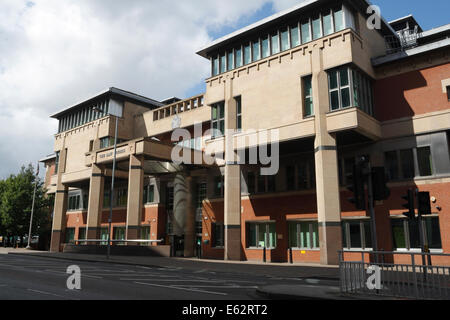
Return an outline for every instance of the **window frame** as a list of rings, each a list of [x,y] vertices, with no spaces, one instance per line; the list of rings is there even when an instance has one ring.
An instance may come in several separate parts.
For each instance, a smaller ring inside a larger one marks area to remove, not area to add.
[[[361,251],[359,250],[366,251],[373,251],[373,242],[371,247],[367,247],[367,241],[372,242],[372,239],[366,239],[366,223],[369,223],[369,228],[370,236],[372,236],[371,219],[366,219],[361,218],[357,219],[346,219],[342,220],[342,230],[343,236],[342,243],[344,251]],[[361,248],[352,247],[350,229],[350,222],[359,222],[359,231],[361,246]]]
[[[258,237],[260,229],[261,226],[265,226],[265,232],[264,234],[266,238],[264,239],[265,247],[268,250],[273,250],[277,249],[278,245],[278,241],[276,229],[276,222],[274,221],[250,221],[246,223],[246,245],[247,249],[262,250],[265,248],[259,245],[261,241]],[[275,226],[275,246],[273,247],[268,247],[267,244],[271,241],[267,241],[267,237],[270,233],[270,225]],[[249,238],[251,233],[250,230],[251,226],[255,226],[256,244],[256,246],[252,246],[250,245],[251,239]]]
[[[295,250],[310,251],[320,251],[319,223],[317,220],[289,220],[288,223],[288,230],[289,234],[288,239],[288,247]],[[311,247],[305,247],[307,246],[301,247],[302,240],[302,225],[306,225],[304,224],[308,225],[309,241]],[[296,240],[297,246],[293,247],[291,243],[291,235],[290,233],[291,229],[291,225],[295,225],[296,232],[295,237],[296,235]],[[314,239],[314,225],[318,226],[317,227],[317,240]],[[314,243],[316,243],[316,247],[315,248]]]

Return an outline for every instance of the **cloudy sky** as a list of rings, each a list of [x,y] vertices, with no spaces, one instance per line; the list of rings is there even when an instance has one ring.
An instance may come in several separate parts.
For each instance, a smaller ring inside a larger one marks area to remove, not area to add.
[[[208,61],[196,55],[196,51],[212,40],[236,29],[296,4],[302,0],[160,0],[0,0],[0,179],[18,171],[21,165],[36,161],[53,151],[53,136],[57,128],[56,120],[48,119],[50,115],[70,105],[111,86],[117,87],[159,100],[172,96],[187,97],[204,91],[203,79],[207,77],[210,68]],[[401,16],[402,12],[395,11],[393,17]],[[387,0],[373,1],[387,3]],[[409,5],[416,1],[406,1]],[[443,6],[448,0],[442,0]]]

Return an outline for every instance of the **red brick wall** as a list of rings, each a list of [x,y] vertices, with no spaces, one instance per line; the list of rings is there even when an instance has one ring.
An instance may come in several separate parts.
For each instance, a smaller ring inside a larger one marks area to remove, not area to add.
[[[385,121],[439,111],[448,110],[450,107],[450,102],[448,102],[447,94],[443,92],[441,81],[450,77],[450,63],[442,65],[405,73],[376,81],[374,86],[375,108],[375,117],[380,121]]]

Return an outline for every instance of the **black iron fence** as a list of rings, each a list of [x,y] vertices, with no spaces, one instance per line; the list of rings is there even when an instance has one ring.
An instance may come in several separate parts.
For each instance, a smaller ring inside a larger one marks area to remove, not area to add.
[[[418,299],[435,299],[450,300],[450,254],[441,254],[410,252],[378,252],[356,251],[349,252],[339,251],[340,271],[340,282],[341,292],[347,294],[355,294],[376,295],[390,297],[398,297]],[[345,261],[344,255],[349,254],[361,254],[361,260],[357,261]],[[405,263],[394,263],[394,257],[408,258],[403,260],[409,260]],[[442,261],[446,261],[447,266],[442,266]],[[440,262],[436,262],[439,258]]]

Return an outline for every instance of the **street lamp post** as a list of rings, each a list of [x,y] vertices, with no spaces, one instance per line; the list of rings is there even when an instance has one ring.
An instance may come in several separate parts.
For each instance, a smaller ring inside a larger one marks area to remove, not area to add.
[[[31,240],[32,228],[34,211],[35,201],[36,192],[38,179],[39,171],[39,162],[37,165],[37,171],[35,179],[33,196],[31,213],[30,220],[29,232],[28,237],[28,241],[26,249],[31,249]]]
[[[114,116],[116,120],[115,123],[114,149],[113,165],[112,172],[111,184],[110,197],[110,209],[108,223],[108,234],[107,253],[107,257],[108,261],[110,259],[111,245],[111,241],[112,219],[113,206],[114,192],[114,187],[115,177],[116,163],[117,147],[118,125],[119,118],[118,114],[114,115],[110,113],[109,115]],[[101,113],[103,113],[103,111],[102,110],[98,108],[94,108],[94,111]]]

